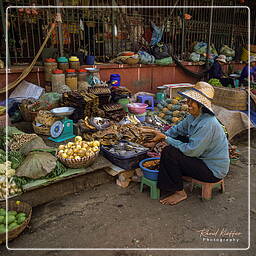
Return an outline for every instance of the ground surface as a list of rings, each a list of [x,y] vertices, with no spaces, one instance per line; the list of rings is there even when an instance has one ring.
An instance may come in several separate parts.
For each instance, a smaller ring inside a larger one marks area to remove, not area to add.
[[[255,235],[256,221],[256,203],[255,199],[256,183],[256,143],[255,136],[252,140],[251,155],[251,193],[252,197],[251,204],[251,249],[246,251],[227,251],[223,250],[205,251],[142,251],[138,250],[132,251],[125,250],[125,248],[232,248],[248,248],[248,151],[247,142],[243,136],[236,141],[241,153],[241,158],[231,168],[229,173],[225,180],[226,192],[222,194],[215,190],[213,200],[208,202],[201,202],[199,198],[200,190],[196,190],[190,193],[187,200],[175,206],[163,206],[156,200],[149,199],[149,190],[139,193],[139,183],[131,183],[128,188],[123,189],[112,183],[105,184],[59,200],[34,208],[30,229],[27,230],[8,245],[12,248],[123,248],[123,250],[109,251],[7,251],[4,246],[0,246],[1,256],[12,255],[54,256],[58,255],[112,255],[116,256],[165,255],[208,255],[221,256],[256,255]],[[217,239],[229,237],[227,232],[238,232],[233,237],[232,242],[203,241],[199,231],[205,229],[217,233],[208,237]],[[223,229],[225,234],[220,235]]]

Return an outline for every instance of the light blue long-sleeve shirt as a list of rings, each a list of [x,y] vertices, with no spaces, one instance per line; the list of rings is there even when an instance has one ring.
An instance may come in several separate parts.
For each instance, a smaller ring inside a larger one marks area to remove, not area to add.
[[[230,161],[229,158],[228,141],[225,134],[223,129],[216,117],[206,113],[202,113],[200,116],[196,117],[189,115],[182,121],[178,124],[169,129],[166,133],[167,137],[166,142],[171,145],[177,148],[187,156],[192,157],[196,157],[202,160],[213,173],[214,176],[221,179],[228,173]],[[188,136],[189,142],[185,143],[175,139],[179,135],[184,136]]]

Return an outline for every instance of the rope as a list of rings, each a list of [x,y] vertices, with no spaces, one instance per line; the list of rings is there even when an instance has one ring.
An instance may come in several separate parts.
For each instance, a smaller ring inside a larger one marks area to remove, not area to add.
[[[184,66],[175,56],[171,55],[175,63],[178,67],[182,68],[184,72],[193,77],[200,79],[207,74],[210,69],[210,68],[201,72],[194,72]]]
[[[5,93],[6,93],[6,88],[7,90],[8,91],[13,88],[17,86],[30,72],[34,66],[39,56],[41,55],[42,51],[46,44],[48,40],[56,26],[56,22],[55,22],[51,24],[51,27],[49,31],[48,32],[46,37],[37,54],[30,65],[25,69],[23,71],[21,75],[14,81],[9,84],[8,84],[7,88],[5,87],[0,89],[0,94]]]

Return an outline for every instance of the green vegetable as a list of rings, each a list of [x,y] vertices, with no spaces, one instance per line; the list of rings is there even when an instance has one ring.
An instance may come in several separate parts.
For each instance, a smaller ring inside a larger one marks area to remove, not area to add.
[[[6,216],[6,210],[4,208],[0,208],[0,216]]]
[[[10,231],[18,227],[19,226],[17,222],[14,222],[8,225],[8,230]]]
[[[222,85],[220,82],[220,80],[215,78],[213,78],[209,80],[208,83],[214,86],[216,86],[221,87]]]
[[[0,224],[3,224],[4,222],[5,216],[0,216]]]
[[[10,151],[8,153],[8,160],[11,161],[12,165],[11,163],[11,168],[13,169],[17,169],[21,164],[24,160],[25,158],[20,152]]]
[[[6,231],[6,226],[4,224],[0,224],[0,234],[3,233],[7,232]]]
[[[8,225],[9,224],[15,221],[15,219],[16,219],[14,215],[8,215],[7,220]],[[6,224],[6,217],[4,220],[4,224]]]
[[[54,170],[44,177],[47,178],[54,178],[59,176],[65,172],[66,171],[66,167],[59,161],[57,161]]]
[[[19,224],[22,224],[26,219],[26,217],[24,216],[20,216],[17,220],[18,225]]]
[[[17,215],[17,212],[16,211],[8,211],[8,215],[15,215],[13,216]]]
[[[22,212],[20,214],[19,212],[16,216],[16,220],[17,219],[21,217],[25,217],[26,219],[26,214]]]

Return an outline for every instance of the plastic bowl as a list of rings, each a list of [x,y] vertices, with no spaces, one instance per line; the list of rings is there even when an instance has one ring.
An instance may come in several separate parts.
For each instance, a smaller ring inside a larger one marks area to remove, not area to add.
[[[157,181],[158,177],[159,170],[154,170],[148,169],[143,166],[143,163],[153,160],[158,160],[161,158],[159,157],[155,157],[153,158],[148,158],[141,161],[140,161],[139,165],[142,171],[145,178],[152,180]]]
[[[146,107],[147,109],[148,105],[143,103],[129,103],[131,104],[127,104],[128,109],[130,113],[135,114],[142,114],[146,112]]]

